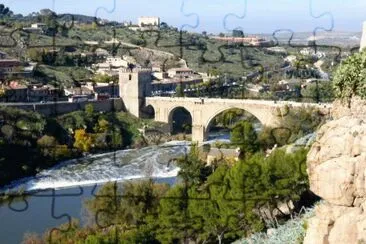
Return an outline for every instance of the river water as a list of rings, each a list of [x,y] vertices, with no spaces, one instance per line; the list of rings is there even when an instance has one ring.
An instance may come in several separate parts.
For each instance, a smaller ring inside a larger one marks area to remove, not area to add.
[[[21,189],[30,194],[25,200],[21,199],[15,202],[0,205],[0,243],[12,244],[22,242],[25,233],[34,233],[43,234],[46,230],[68,222],[68,216],[79,219],[83,224],[85,211],[82,204],[85,200],[93,197],[99,187],[105,183],[109,182],[130,180],[149,177],[153,178],[156,182],[175,183],[179,168],[174,164],[174,159],[183,155],[189,151],[190,142],[184,141],[175,141],[156,146],[152,146],[139,149],[123,150],[101,154],[92,155],[82,158],[69,160],[61,163],[52,168],[43,171],[33,177],[26,178],[16,181],[0,190],[1,193]],[[213,143],[217,141],[229,142],[229,135],[227,131],[210,132],[207,143]]]
[[[165,182],[170,184],[174,184],[179,168],[174,164],[174,159],[184,155],[189,149],[189,142],[171,142],[162,145],[130,150],[124,150],[108,153],[89,156],[81,159],[75,159],[64,162],[48,170],[44,170],[34,177],[20,180],[2,189],[3,192],[8,190],[23,189],[27,192],[31,192],[31,196],[13,203],[0,205],[0,243],[21,243],[25,232],[43,233],[46,229],[54,227],[69,221],[65,215],[83,220],[83,209],[82,204],[84,200],[92,197],[95,189],[93,188],[108,182],[130,180],[140,178],[150,177],[159,182]]]

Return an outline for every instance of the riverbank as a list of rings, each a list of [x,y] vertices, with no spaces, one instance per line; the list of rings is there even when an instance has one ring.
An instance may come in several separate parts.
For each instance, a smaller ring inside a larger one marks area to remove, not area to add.
[[[139,129],[145,126],[152,128],[158,128],[162,125],[151,120],[143,120],[135,117],[127,113],[121,112],[109,113],[95,112],[93,106],[86,106],[85,111],[79,111],[55,117],[45,117],[40,114],[13,108],[4,107],[0,107],[0,156],[0,187],[9,184],[13,181],[25,177],[31,177],[39,173],[43,170],[53,167],[62,161],[79,158],[89,154],[107,153],[125,149],[136,148],[140,148],[149,145],[144,139]]]
[[[103,184],[102,185],[84,186],[80,188],[76,187],[64,189],[60,189],[55,191],[51,190],[45,190],[34,192],[24,198],[19,198],[15,201],[12,202],[0,203],[0,219],[5,220],[0,222],[0,237],[2,243],[13,244],[17,244],[22,242],[23,238],[26,233],[36,233],[41,235],[43,233],[47,230],[68,222],[67,217],[78,219],[82,225],[89,223],[85,213],[84,202],[89,199],[92,199]],[[157,178],[153,180],[158,183],[166,183],[172,185],[176,183],[176,177],[170,178]],[[55,197],[51,197],[54,193]]]

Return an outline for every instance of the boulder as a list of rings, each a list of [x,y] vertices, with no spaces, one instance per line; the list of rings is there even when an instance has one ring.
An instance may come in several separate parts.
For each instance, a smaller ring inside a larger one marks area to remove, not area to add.
[[[305,244],[341,244],[345,243],[349,244],[366,243],[366,169],[366,102],[357,98],[353,98],[349,106],[337,101],[334,103],[332,112],[334,120],[327,123],[320,128],[317,134],[317,137],[308,154],[307,161],[307,170],[309,177],[310,189],[325,201],[315,208],[315,216],[308,220],[306,235],[304,241]]]

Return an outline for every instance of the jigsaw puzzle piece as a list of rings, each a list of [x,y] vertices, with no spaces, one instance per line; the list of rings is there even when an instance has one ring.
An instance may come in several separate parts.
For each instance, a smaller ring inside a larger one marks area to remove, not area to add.
[[[44,190],[36,193],[32,195],[33,197],[42,198],[46,198],[51,199],[51,212],[50,216],[55,220],[61,220],[66,224],[64,224],[60,227],[56,227],[51,229],[48,233],[48,239],[52,244],[53,242],[53,236],[57,233],[66,233],[71,231],[73,225],[72,218],[68,213],[57,214],[57,206],[56,202],[58,198],[59,199],[67,197],[79,197],[83,195],[84,194],[84,190],[83,188],[79,186],[78,188],[72,190],[71,192],[63,193],[58,192],[54,189],[48,190]]]
[[[214,0],[201,7],[197,7],[197,2],[190,0],[183,0],[181,7],[181,12],[184,17],[183,23],[187,23],[181,26],[181,30],[196,31],[209,31],[213,30],[213,26],[217,30],[218,25],[223,31],[226,26],[226,21],[222,21],[232,16],[240,16],[243,14],[240,12],[245,6],[245,1],[239,1],[241,2],[233,1],[225,2],[221,0]],[[211,15],[207,15],[208,12]]]
[[[294,4],[290,1],[285,1],[277,2],[272,4],[264,3],[259,3],[255,8],[251,8],[249,4],[244,4],[245,10],[243,15],[236,15],[230,14],[224,17],[224,21],[225,29],[233,31],[238,29],[243,31],[245,36],[249,33],[254,33],[259,31],[255,29],[255,23],[260,21],[262,23],[266,20],[268,23],[268,32],[277,32],[281,30],[290,30],[294,33],[300,33],[305,26],[299,24],[300,18],[302,23],[306,23],[308,28],[312,30],[315,35],[319,30],[329,31],[333,30],[334,24],[333,16],[330,12],[326,12],[319,14],[313,10],[314,8],[312,0],[301,0]],[[299,21],[284,21],[283,17],[290,14],[298,16]],[[270,9],[274,9],[270,18],[264,17],[257,14],[259,12],[265,12]],[[271,21],[275,18],[282,21]],[[272,14],[278,14],[277,18]],[[287,42],[291,42],[289,39]]]
[[[109,14],[112,14],[116,9],[117,5],[116,0],[109,0],[109,3],[111,3],[111,6],[107,8],[108,7],[105,7],[107,4],[103,6],[98,7],[95,11],[94,18],[95,16],[94,23],[95,23],[99,26],[104,26],[104,24],[99,22],[98,21],[100,12],[104,11],[105,12]]]

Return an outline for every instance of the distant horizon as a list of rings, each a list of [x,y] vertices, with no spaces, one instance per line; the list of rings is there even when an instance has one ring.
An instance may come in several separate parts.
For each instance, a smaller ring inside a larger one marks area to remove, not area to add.
[[[169,25],[192,32],[200,33],[204,31],[215,34],[221,33],[228,33],[237,28],[242,29],[245,34],[269,34],[278,29],[290,29],[297,33],[308,33],[320,27],[335,32],[341,32],[358,33],[362,32],[362,25],[365,20],[366,1],[351,0],[348,4],[341,0],[326,0],[320,1],[298,0],[295,5],[293,0],[279,0],[271,2],[265,0],[247,1],[247,6],[245,0],[212,0],[208,2],[195,2],[191,0],[158,0],[154,1],[144,0],[137,1],[105,0],[101,7],[101,0],[39,0],[35,1],[29,0],[7,0],[2,3],[8,7],[16,14],[26,15],[48,8],[59,14],[77,14],[120,22],[131,21],[135,24],[139,16],[158,16]]]

